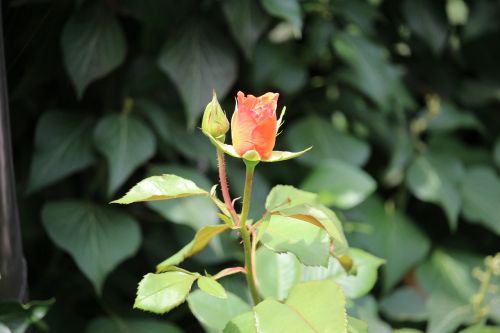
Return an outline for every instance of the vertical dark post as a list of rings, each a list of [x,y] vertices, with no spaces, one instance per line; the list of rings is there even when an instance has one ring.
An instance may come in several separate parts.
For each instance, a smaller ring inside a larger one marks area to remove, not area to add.
[[[27,296],[27,280],[26,265],[23,253],[20,227],[17,206],[13,166],[9,125],[9,114],[8,95],[4,47],[3,26],[3,21],[0,5],[0,275],[0,300],[5,299],[14,299],[20,301],[26,300]]]

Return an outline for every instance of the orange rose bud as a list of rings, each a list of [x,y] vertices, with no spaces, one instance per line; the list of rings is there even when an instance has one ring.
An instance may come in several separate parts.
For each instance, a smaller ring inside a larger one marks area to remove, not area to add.
[[[277,132],[277,122],[276,111],[279,94],[269,92],[259,97],[251,95],[246,95],[240,91],[237,94],[237,107],[232,117],[231,123],[232,143],[237,153],[241,156],[248,152],[253,150],[257,151],[261,158],[265,160],[270,157],[275,144]]]

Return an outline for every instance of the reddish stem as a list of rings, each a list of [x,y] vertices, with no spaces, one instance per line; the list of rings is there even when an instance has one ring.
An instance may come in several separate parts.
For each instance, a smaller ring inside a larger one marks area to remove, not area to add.
[[[226,173],[225,162],[224,157],[224,153],[221,149],[217,149],[218,164],[219,178],[224,202],[236,225],[239,226],[239,218],[235,210],[230,197],[229,190]]]

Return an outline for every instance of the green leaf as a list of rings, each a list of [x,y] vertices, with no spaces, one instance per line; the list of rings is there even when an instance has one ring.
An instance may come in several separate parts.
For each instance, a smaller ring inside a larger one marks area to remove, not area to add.
[[[341,254],[347,249],[348,245],[343,232],[341,223],[333,211],[320,204],[316,194],[300,190],[291,186],[277,185],[269,194],[266,201],[266,207],[268,212],[291,217],[310,223],[320,228],[324,229],[334,242],[336,254]]]
[[[348,321],[347,333],[368,333],[368,325],[363,321],[353,317],[349,316],[348,317],[347,319]]]
[[[87,86],[94,81],[108,74],[119,66],[124,62],[126,53],[126,47],[125,38],[118,22],[112,13],[104,6],[96,5],[94,6],[86,6],[69,19],[64,27],[61,39],[64,63],[79,98],[81,98]]]
[[[353,266],[350,272],[346,272],[337,259],[330,257],[328,267],[310,267],[304,266],[302,272],[302,280],[305,281],[329,279],[335,280],[343,289],[346,296],[352,299],[361,297],[367,294],[374,286],[377,280],[377,270],[385,261],[362,250],[354,248],[350,248],[347,254],[353,261]]]
[[[133,218],[122,212],[108,207],[100,207],[90,203],[76,200],[64,200],[47,203],[42,209],[42,220],[45,228],[53,242],[66,251],[70,253],[80,269],[92,282],[96,290],[100,294],[106,277],[121,262],[135,254],[141,242],[141,234],[137,223]]]
[[[461,204],[461,199],[459,191],[459,186],[463,178],[465,171],[461,161],[453,156],[441,154],[424,154],[415,159],[410,166],[407,175],[408,187],[417,198],[423,201],[436,203],[442,206],[446,214],[451,229],[456,231]]]
[[[389,325],[380,319],[378,315],[378,309],[376,301],[372,295],[368,295],[360,299],[357,299],[354,306],[349,309],[349,313],[359,318],[365,322],[369,328],[369,332],[378,333],[393,333],[393,331]]]
[[[183,333],[180,329],[172,324],[161,320],[151,319],[125,319],[114,317],[99,317],[92,320],[86,329],[86,333],[128,333],[132,332],[151,333]]]
[[[287,130],[285,139],[290,148],[295,151],[303,149],[308,146],[313,146],[313,149],[306,155],[298,159],[301,163],[314,167],[328,159],[338,159],[357,166],[363,165],[368,159],[370,152],[370,148],[366,143],[344,133],[342,133],[335,129],[332,124],[316,116],[312,116],[298,121]]]
[[[237,74],[237,59],[234,51],[230,45],[225,41],[224,37],[209,24],[193,21],[190,25],[180,30],[180,35],[174,39],[169,39],[160,53],[158,61],[160,67],[172,80],[178,89],[186,108],[189,127],[193,128],[199,115],[206,104],[211,98],[212,90],[216,91],[220,99],[224,98],[235,81]]]
[[[284,332],[291,333],[324,332],[339,333],[343,333],[347,331],[347,317],[345,307],[346,303],[341,288],[331,280],[314,281],[298,284],[292,289],[288,298],[284,304],[278,302],[270,298],[258,304],[254,309],[256,323],[259,332],[266,333]]]
[[[266,209],[270,212],[280,212],[278,211],[292,208],[306,204],[314,204],[318,203],[318,196],[314,193],[307,192],[288,185],[277,185],[270,191],[267,197],[265,205]]]
[[[112,114],[104,117],[99,121],[95,129],[94,136],[94,142],[97,150],[101,152],[107,160],[109,169],[108,195],[112,195],[126,180],[132,173],[138,167],[154,155],[156,148],[156,143],[155,138],[151,130],[140,120],[126,114]]]
[[[238,316],[234,318],[228,323],[224,329],[223,333],[258,333],[256,327],[253,312],[249,311]]]
[[[448,0],[446,6],[446,11],[450,24],[455,25],[466,25],[468,18],[468,14],[469,12],[468,7],[464,0]]]
[[[139,182],[133,187],[120,199],[112,201],[112,203],[124,204],[128,204],[136,202],[161,200],[165,200],[197,195],[208,195],[208,192],[200,188],[193,182],[187,179],[174,175],[165,174],[165,175],[149,177]]]
[[[442,293],[461,300],[464,304],[469,303],[471,296],[475,293],[478,288],[477,282],[473,278],[471,273],[473,267],[481,265],[481,258],[476,258],[477,264],[469,265],[465,263],[470,259],[470,255],[466,256],[463,253],[455,251],[445,251],[442,249],[436,249],[429,258],[419,266],[416,272],[419,285],[429,294]]]
[[[350,211],[350,220],[357,222],[364,222],[371,232],[363,233],[353,233],[349,239],[352,245],[366,249],[370,252],[386,260],[386,263],[382,269],[383,283],[384,290],[387,291],[397,283],[404,275],[407,271],[424,258],[430,247],[430,242],[426,235],[405,216],[398,212],[390,210],[382,204],[380,200],[374,197],[368,199],[360,205]],[[401,251],[402,247],[406,250]]]
[[[37,125],[35,135],[35,147],[28,185],[28,191],[31,192],[40,189],[87,167],[93,163],[95,159],[91,140],[86,139],[91,135],[92,127],[92,120],[80,114],[68,113],[57,111],[48,111],[42,115]]]
[[[157,271],[160,272],[168,270],[172,266],[177,265],[183,261],[187,258],[192,256],[198,253],[205,248],[212,239],[212,238],[228,229],[228,225],[224,224],[220,225],[206,226],[199,230],[197,232],[193,240],[185,246],[179,251],[174,255],[168,258],[159,264],[157,266]]]
[[[283,161],[295,158],[307,152],[313,148],[309,147],[299,152],[277,151],[273,151],[268,159],[264,160],[260,160],[263,162],[276,162]]]
[[[333,43],[334,48],[338,55],[350,66],[337,74],[339,79],[356,88],[373,100],[380,108],[389,109],[396,101],[400,104],[405,104],[409,98],[408,93],[402,84],[401,79],[403,72],[401,68],[389,62],[386,56],[387,51],[362,35],[344,32],[334,36]],[[330,144],[334,144],[333,140]]]
[[[139,284],[135,301],[134,307],[143,310],[153,312],[158,314],[162,314],[167,312],[184,302],[189,293],[191,286],[198,276],[177,271],[156,274],[150,273],[145,275]]]
[[[469,169],[465,175],[462,185],[462,192],[463,204],[462,211],[469,221],[479,223],[486,227],[500,236],[500,216],[498,213],[498,204],[500,201],[500,179],[492,168],[485,166],[478,166]]]
[[[250,306],[237,296],[231,292],[227,292],[227,298],[225,299],[217,298],[209,295],[199,290],[197,290],[189,295],[188,300],[189,308],[193,314],[207,331],[212,332],[221,332],[229,321],[237,316],[250,310]]]
[[[439,55],[445,47],[447,39],[447,32],[446,19],[444,10],[440,11],[441,7],[436,5],[431,1],[420,1],[404,0],[402,8],[405,19],[412,31],[428,44],[435,55]]]
[[[296,255],[301,262],[306,265],[318,265],[327,266],[328,262],[330,242],[328,235],[324,230],[302,220],[284,216],[273,215],[266,230],[260,241],[268,248],[276,252],[290,252]]]
[[[259,333],[271,333],[283,331],[291,333],[312,333],[316,332],[313,327],[311,327],[305,318],[303,318],[291,308],[284,304],[272,299],[267,299],[256,306],[254,310],[256,323],[258,323],[258,329]]]
[[[272,297],[280,301],[284,300],[287,297],[290,290],[296,283],[300,281],[301,271],[301,266],[295,255],[288,253],[277,253],[262,247],[257,250],[256,259],[256,272],[260,290],[264,297]]]
[[[427,329],[427,333],[453,333],[461,325],[472,321],[473,317],[473,312],[472,305],[466,303],[465,304],[453,297],[448,296],[439,292],[436,292],[431,295],[427,305],[428,306],[429,320]]]
[[[318,193],[321,202],[328,206],[335,206],[345,210],[353,207],[360,203],[373,193],[376,188],[376,182],[366,173],[362,170],[354,166],[348,164],[340,160],[331,160],[323,163],[315,168],[312,173],[307,176],[301,186],[305,190]]]
[[[379,304],[382,312],[386,317],[401,322],[411,321],[416,322],[425,321],[428,317],[424,296],[415,289],[408,287],[401,287],[390,294],[382,298]]]
[[[493,155],[494,161],[498,169],[499,168],[500,170],[500,136],[496,141],[494,145],[493,151]]]
[[[261,4],[268,13],[272,15],[285,20],[290,23],[293,28],[294,34],[296,37],[300,37],[302,32],[302,24],[303,26],[301,8],[298,0],[261,0]]]
[[[393,333],[424,333],[421,331],[416,329],[410,328],[404,328],[400,329],[397,329],[392,332]]]
[[[472,40],[495,30],[499,28],[499,22],[494,19],[499,14],[498,8],[495,4],[488,1],[481,0],[473,3],[469,17],[468,22],[464,27],[464,39],[468,41]]]
[[[459,109],[458,107],[448,102],[441,102],[438,114],[429,121],[428,125],[428,129],[432,131],[451,131],[459,129],[475,129],[481,131],[485,130],[483,126],[478,120],[472,112]]]
[[[221,285],[214,279],[210,277],[202,276],[200,276],[197,282],[200,289],[206,293],[212,296],[219,298],[226,299],[227,295],[225,290],[222,285]]]
[[[53,299],[49,300],[41,301],[33,301],[23,304],[13,301],[4,301],[0,302],[0,333],[23,333],[28,329],[30,325],[35,324],[39,325],[43,324],[42,320],[51,307],[54,303]],[[1,326],[2,323],[4,327]]]
[[[206,225],[212,225],[217,224],[218,220],[217,214],[218,212],[217,208],[209,197],[197,195],[195,196],[180,198],[176,200],[160,201],[153,201],[147,202],[147,206],[155,211],[168,220],[175,223],[187,225],[197,230]],[[200,173],[198,170],[179,165],[153,165],[147,169],[147,174],[150,175],[165,173],[178,175],[186,179],[191,179],[202,188],[211,188],[210,180]]]
[[[197,162],[197,164],[203,164],[210,163],[215,169],[216,165],[216,161],[213,157],[213,146],[207,141],[205,136],[199,131],[187,130],[185,125],[181,124],[178,120],[174,119],[169,111],[150,99],[139,99],[134,101],[134,113],[136,111],[144,117],[156,132],[159,139],[162,143],[161,147],[166,148],[170,145],[174,147],[178,152],[189,159]]]
[[[498,326],[494,326],[496,327],[490,326],[476,325],[460,331],[459,333],[497,333],[500,331],[500,327]]]
[[[271,88],[281,93],[293,95],[299,92],[306,86],[308,78],[308,69],[302,58],[299,55],[296,48],[291,44],[275,44],[265,40],[259,42],[255,50],[251,70],[253,84],[256,90],[265,91]]]
[[[222,8],[226,19],[229,25],[230,30],[234,38],[243,51],[247,59],[251,59],[255,45],[262,34],[270,22],[270,18],[262,10],[257,1],[251,0],[224,0],[222,3]]]

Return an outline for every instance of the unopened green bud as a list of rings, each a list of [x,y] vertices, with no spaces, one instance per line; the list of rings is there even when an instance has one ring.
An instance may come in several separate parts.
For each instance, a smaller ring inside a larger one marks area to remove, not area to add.
[[[225,136],[229,129],[229,122],[217,99],[217,97],[214,90],[212,101],[206,106],[203,117],[202,122],[202,131],[206,134],[210,135],[214,138],[221,142],[224,142]]]

